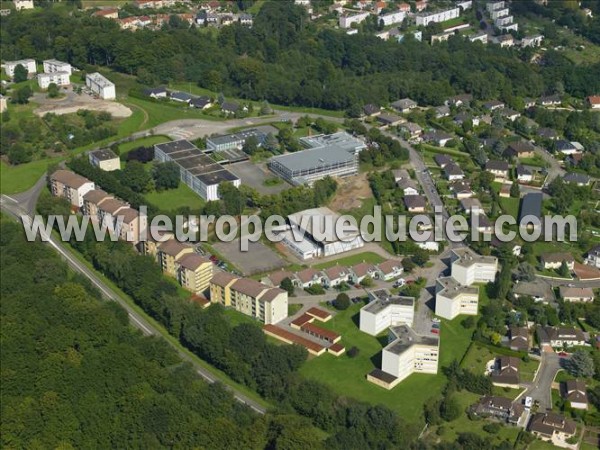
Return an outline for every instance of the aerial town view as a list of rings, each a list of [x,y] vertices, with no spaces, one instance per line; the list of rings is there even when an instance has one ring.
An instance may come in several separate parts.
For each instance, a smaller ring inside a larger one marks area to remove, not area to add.
[[[600,448],[600,0],[0,0],[0,447],[8,449],[413,450],[590,450]]]

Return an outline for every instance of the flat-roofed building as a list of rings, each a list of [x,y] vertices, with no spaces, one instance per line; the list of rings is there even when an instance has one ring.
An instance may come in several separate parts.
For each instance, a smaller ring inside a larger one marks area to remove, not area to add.
[[[446,319],[450,320],[461,314],[470,315],[477,315],[478,311],[479,289],[478,287],[460,285],[453,277],[443,277],[436,280],[435,314]]]
[[[43,60],[43,67],[45,73],[53,73],[57,72],[62,73],[68,73],[69,77],[72,73],[72,68],[71,64],[54,59]]]
[[[95,184],[86,178],[74,173],[72,171],[59,169],[50,176],[50,187],[53,196],[65,198],[75,207],[80,208],[83,206],[85,194],[95,189]]]
[[[288,314],[288,296],[287,291],[278,288],[267,286],[255,280],[244,278],[238,278],[226,273],[219,273],[214,275],[210,282],[210,294],[212,303],[219,303],[225,306],[234,308],[234,309],[258,320],[265,324],[275,324],[286,318]]]
[[[214,151],[222,151],[232,149],[241,149],[247,140],[252,137],[256,139],[259,146],[262,146],[266,140],[267,134],[259,129],[253,128],[226,135],[211,136],[206,139],[206,143],[207,149]]]
[[[59,87],[64,86],[70,85],[70,75],[66,72],[55,72],[51,73],[41,73],[37,75],[37,79],[39,87],[44,90],[49,88],[50,84],[54,84]]]
[[[407,325],[401,325],[390,328],[388,339],[388,345],[382,350],[382,368],[374,370],[367,375],[368,381],[390,390],[413,373],[436,374],[438,370],[439,350],[439,337],[435,335],[419,335]]]
[[[205,200],[219,200],[219,195],[218,189],[221,182],[230,182],[236,187],[240,186],[241,182],[239,178],[200,150],[193,144],[186,140],[179,140],[155,145],[155,159],[161,162],[166,162],[173,161],[178,165],[180,172],[180,179],[184,183]]]
[[[99,73],[95,72],[96,73],[86,74],[86,85],[90,90],[101,98],[107,100],[114,100],[116,97],[116,92],[114,83],[113,83],[105,77]]]
[[[498,267],[498,260],[496,257],[479,255],[467,247],[453,249],[451,255],[452,266],[451,271],[452,277],[459,283],[465,286],[469,286],[474,283],[485,283],[494,281]]]
[[[13,79],[14,73],[15,68],[19,65],[23,66],[27,71],[28,75],[32,75],[37,73],[37,67],[35,59],[22,59],[24,60],[8,61],[4,62],[4,67],[6,75]]]
[[[194,253],[193,247],[187,243],[181,242],[174,238],[168,240],[159,244],[157,248],[158,250],[157,256],[163,272],[175,278],[179,277],[177,273],[178,267],[177,261],[181,259],[185,255]]]
[[[317,256],[329,256],[360,248],[364,246],[364,242],[357,227],[345,226],[342,235],[338,236],[335,225],[340,215],[325,207],[321,207],[302,211],[289,215],[288,219],[292,228],[298,233],[304,233],[305,238],[316,245],[319,250]]]
[[[453,19],[458,18],[460,14],[460,8],[451,8],[451,9],[435,12],[422,13],[416,15],[416,22],[417,26],[421,25],[427,27],[430,23],[447,21]]]
[[[196,294],[202,294],[209,289],[210,281],[213,276],[213,263],[208,259],[196,253],[186,253],[176,261],[179,283],[186,289]]]
[[[414,318],[414,304],[415,300],[413,297],[395,296],[390,293],[387,289],[381,289],[369,292],[369,303],[360,309],[360,330],[368,334],[375,336],[391,326],[394,326],[403,324],[412,326]]]
[[[111,149],[107,148],[92,151],[88,154],[89,160],[92,165],[106,171],[120,170],[120,161],[119,156],[114,153]]]

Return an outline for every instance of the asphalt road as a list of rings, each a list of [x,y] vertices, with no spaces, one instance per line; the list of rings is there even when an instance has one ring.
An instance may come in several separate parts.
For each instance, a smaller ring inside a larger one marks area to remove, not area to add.
[[[545,411],[552,408],[551,386],[557,373],[561,368],[561,362],[564,358],[561,359],[555,352],[542,352],[540,365],[533,381],[528,386],[524,393],[520,395],[517,399],[525,397],[532,397],[533,400],[539,402],[539,411]]]
[[[127,311],[131,324],[147,336],[155,336],[162,339],[160,332],[142,315],[138,313],[119,295],[107,285],[91,270],[85,265],[71,255],[60,240],[56,240],[53,236],[43,235],[43,241],[52,247],[69,265],[73,269],[84,275],[99,289],[104,297],[118,303]],[[31,222],[30,213],[27,209],[38,196],[34,194],[42,188],[37,184],[29,191],[20,196],[26,201],[23,205],[15,198],[2,195],[0,205],[3,211],[24,222]],[[198,363],[176,345],[166,340],[169,345],[174,348],[182,359],[191,363],[197,373],[209,383],[213,383],[219,381],[212,373]],[[225,384],[225,388],[231,392],[236,400],[248,406],[256,412],[262,414],[266,414],[266,409],[234,388]]]

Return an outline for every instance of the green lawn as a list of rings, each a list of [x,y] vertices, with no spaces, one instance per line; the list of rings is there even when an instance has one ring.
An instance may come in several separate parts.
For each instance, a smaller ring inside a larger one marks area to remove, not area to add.
[[[365,252],[345,257],[335,260],[315,265],[313,267],[317,269],[324,269],[338,265],[346,266],[348,267],[364,262],[375,264],[382,263],[385,259],[378,254],[371,252]]]
[[[447,380],[442,372],[442,366],[446,366],[454,359],[460,360],[470,344],[471,331],[463,328],[459,323],[462,318],[451,321],[442,321],[440,367],[437,375],[415,374],[403,381],[390,392],[367,381],[366,376],[373,368],[380,367],[381,351],[387,340],[386,332],[376,338],[360,331],[358,327],[359,310],[363,304],[351,305],[348,310],[340,312],[328,322],[319,325],[336,331],[342,335],[341,343],[348,349],[355,346],[359,349],[359,355],[354,358],[344,355],[337,357],[327,354],[311,359],[300,370],[304,376],[318,380],[330,386],[341,395],[350,396],[374,404],[382,403],[395,411],[404,419],[413,424],[422,424],[423,405],[431,399],[440,395]]]
[[[148,137],[139,139],[125,143],[119,144],[120,156],[122,160],[126,154],[132,150],[142,146],[152,146],[152,145],[170,141],[171,140],[169,137],[160,135],[155,135]]]
[[[188,207],[195,213],[199,213],[199,209],[204,205],[204,200],[186,185],[181,182],[178,188],[159,192],[152,192],[145,195],[146,200],[161,209],[159,210],[168,211],[174,211],[181,207]]]
[[[504,213],[511,215],[517,219],[520,205],[520,198],[511,198],[499,197],[499,202],[502,209]]]
[[[512,352],[509,348],[502,348],[495,352],[493,348],[490,348],[477,342],[474,342],[469,349],[461,363],[462,367],[478,374],[483,374],[485,370],[485,365],[490,361],[504,354],[513,354],[518,357],[520,355],[516,352]],[[535,370],[536,370],[539,364],[538,360],[530,359],[528,362],[520,360],[520,376],[522,380],[528,381],[533,380]]]
[[[63,158],[58,158],[38,160],[25,164],[15,166],[11,166],[3,161],[0,162],[0,189],[3,194],[12,194],[24,191],[32,187],[47,170],[48,165],[59,162]]]

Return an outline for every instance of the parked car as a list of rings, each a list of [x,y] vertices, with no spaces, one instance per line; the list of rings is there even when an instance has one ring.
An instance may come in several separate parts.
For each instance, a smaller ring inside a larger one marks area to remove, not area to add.
[[[432,328],[431,331],[431,332],[435,334],[439,334],[439,329]]]
[[[560,352],[559,351],[558,356],[562,358],[564,357],[568,357],[569,355],[569,354],[563,351],[564,352]]]
[[[437,329],[441,328],[440,327],[439,323],[433,323],[432,326],[432,328]]]
[[[401,279],[396,280],[393,285],[394,288],[398,288],[404,286],[406,284],[406,280],[403,278],[399,278]]]

